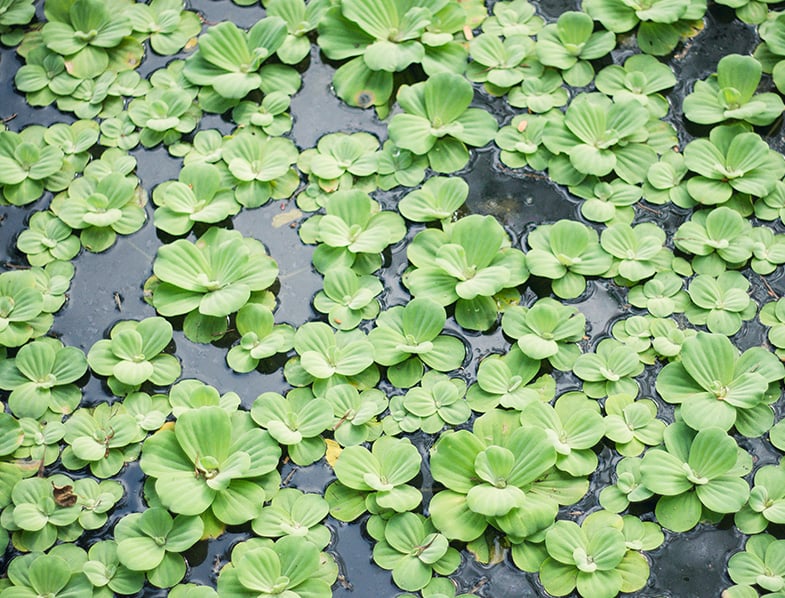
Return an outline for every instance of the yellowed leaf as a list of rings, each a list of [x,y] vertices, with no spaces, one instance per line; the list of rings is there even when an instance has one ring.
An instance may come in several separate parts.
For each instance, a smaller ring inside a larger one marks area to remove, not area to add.
[[[325,459],[331,467],[334,467],[335,463],[337,460],[343,449],[341,447],[337,442],[331,439],[325,439],[327,446]]]
[[[198,42],[198,37],[194,37],[190,39],[187,42],[184,47],[184,51],[189,51],[196,47]]]
[[[292,222],[299,220],[304,214],[298,209],[292,209],[292,210],[285,212],[280,213],[275,215],[272,219],[272,224],[273,228],[279,228],[284,226]]]

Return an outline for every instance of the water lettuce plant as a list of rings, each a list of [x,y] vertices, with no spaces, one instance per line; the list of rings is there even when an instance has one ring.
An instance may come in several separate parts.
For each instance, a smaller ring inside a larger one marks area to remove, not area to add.
[[[548,117],[525,114],[515,116],[509,125],[501,128],[494,137],[495,144],[501,148],[500,158],[503,163],[511,168],[521,168],[527,165],[536,170],[545,170],[551,157],[550,153],[542,144],[542,136]]]
[[[78,470],[88,466],[92,474],[99,478],[108,478],[116,475],[126,463],[137,459],[141,448],[141,442],[147,435],[146,431],[139,427],[135,418],[127,412],[123,405],[110,405],[103,403],[92,409],[81,408],[72,414],[64,424],[65,428],[64,440],[68,445],[63,451],[61,458],[63,465],[70,470]]]
[[[286,447],[289,458],[296,464],[305,466],[315,462],[323,456],[326,448],[322,433],[333,424],[333,416],[331,405],[323,398],[314,396],[308,388],[290,390],[285,397],[275,392],[266,392],[258,396],[252,406],[250,413],[255,422],[268,431],[271,437],[281,445]]]
[[[350,330],[357,327],[361,321],[374,319],[379,314],[380,306],[377,296],[381,294],[384,288],[378,277],[371,275],[360,275],[350,268],[341,266],[336,266],[326,271],[324,277],[323,288],[314,297],[313,303],[316,310],[327,315],[329,323],[338,330]]]
[[[525,79],[539,76],[543,70],[543,66],[536,57],[534,39],[520,35],[515,35],[502,38],[487,33],[478,36],[471,40],[469,48],[470,61],[465,74],[470,81],[483,83],[486,90],[493,95],[502,96]]]
[[[374,360],[381,365],[387,366],[386,374],[391,383],[400,388],[409,388],[422,378],[424,364],[437,371],[445,372],[459,368],[465,359],[466,351],[465,347],[459,338],[441,333],[446,322],[446,313],[443,307],[431,299],[420,297],[412,300],[405,306],[395,306],[381,313],[377,319],[375,328],[368,334],[368,341],[374,345]]]
[[[137,98],[130,102],[128,109],[128,114],[132,122],[140,128],[139,141],[145,147],[150,148],[159,144],[170,145],[178,140],[182,134],[193,132],[201,117],[201,111],[194,101],[194,95],[187,90],[179,89],[161,89],[153,87],[144,97]]]
[[[580,525],[572,521],[559,520],[545,534],[545,544],[548,556],[539,568],[540,581],[548,592],[555,596],[566,596],[576,589],[579,595],[585,598],[612,598],[621,592],[628,593],[642,589],[648,580],[649,564],[640,552],[628,548],[623,530],[625,522],[622,517],[598,510],[586,517]]]
[[[404,113],[393,115],[388,128],[389,137],[398,146],[419,155],[427,155],[431,169],[440,173],[450,173],[462,169],[469,161],[469,152],[467,146],[480,147],[488,143],[495,136],[498,126],[496,120],[491,114],[480,109],[470,107],[474,94],[471,84],[462,77],[452,73],[439,73],[429,77],[428,81],[400,87],[396,98]]]
[[[418,233],[407,248],[407,256],[413,267],[403,274],[403,282],[414,297],[426,297],[444,306],[455,304],[455,318],[462,327],[472,330],[485,330],[491,327],[498,317],[497,306],[493,296],[503,290],[513,288],[526,281],[529,273],[525,263],[525,256],[520,250],[512,248],[507,233],[494,217],[474,214],[462,218],[441,230],[437,229],[427,229]]]
[[[611,225],[618,222],[629,224],[634,218],[634,206],[642,196],[642,189],[636,185],[630,185],[621,180],[616,179],[608,183],[599,181],[596,177],[590,177],[583,180],[580,185],[570,187],[570,192],[585,200],[581,205],[581,214],[588,220]]]
[[[59,444],[63,439],[65,431],[64,425],[61,421],[63,417],[47,413],[37,419],[23,417],[18,420],[19,425],[25,435],[19,446],[13,454],[13,458],[36,463],[37,468],[42,462],[45,466],[54,463],[60,456],[61,448]],[[9,495],[12,488],[8,488]]]
[[[555,467],[575,477],[588,476],[597,468],[598,460],[593,449],[603,437],[603,420],[597,402],[589,399],[580,393],[566,393],[559,397],[553,406],[543,402],[533,402],[521,412],[521,424],[525,427],[531,426],[544,430],[557,452]]]
[[[744,321],[753,319],[757,310],[757,304],[748,296],[749,282],[741,273],[734,271],[727,271],[715,277],[707,274],[700,274],[691,281],[687,291],[691,301],[684,310],[688,320],[694,325],[706,325],[709,331],[730,336],[738,332]]]
[[[633,30],[637,25],[636,38],[637,44],[643,52],[657,56],[663,56],[672,52],[681,40],[695,35],[699,29],[698,23],[703,17],[706,11],[706,0],[691,0],[684,2],[673,2],[669,0],[658,0],[627,2],[623,0],[584,0],[583,8],[591,17],[601,22],[607,30],[617,33],[623,33]]]
[[[0,273],[0,347],[19,347],[31,339],[45,334],[52,325],[53,319],[51,312],[57,311],[59,306],[54,307],[50,312],[47,308],[44,295],[39,287],[36,272],[32,270],[19,270]],[[63,293],[67,290],[69,284],[66,284]]]
[[[775,301],[771,301],[763,305],[758,315],[761,324],[768,327],[767,336],[769,342],[773,345],[775,354],[779,357],[782,358],[785,347],[785,301],[779,300]]]
[[[226,105],[230,107],[254,90],[263,89],[266,72],[263,63],[272,56],[285,40],[287,33],[285,21],[279,17],[270,16],[260,20],[246,32],[229,21],[216,24],[200,37],[196,52],[187,59],[183,72],[186,79],[196,85],[209,87],[222,98],[228,100]]]
[[[144,584],[145,576],[143,571],[132,571],[120,563],[117,553],[117,543],[113,540],[102,540],[91,545],[88,554],[88,558],[81,570],[93,586],[93,595],[103,596],[112,593],[126,594],[139,592]]]
[[[635,99],[647,108],[652,115],[659,118],[667,115],[669,104],[665,97],[658,93],[672,87],[676,84],[676,78],[670,68],[653,57],[645,54],[635,54],[626,59],[623,65],[610,65],[602,69],[597,75],[595,82],[597,89],[615,100],[630,98]]]
[[[389,210],[382,210],[380,205],[366,193],[355,189],[336,191],[327,202],[324,214],[317,214],[308,219],[300,229],[300,236],[304,241],[321,243],[314,253],[313,262],[316,269],[323,273],[334,267],[343,266],[351,267],[359,274],[369,274],[380,267],[381,261],[379,254],[390,245],[395,244],[403,238],[406,232],[404,221],[399,214]]]
[[[309,53],[311,49],[311,44],[308,34],[315,30],[317,26],[330,6],[328,0],[313,0],[307,3],[303,0],[290,1],[284,0],[268,0],[264,3],[267,16],[274,16],[282,18],[286,22],[287,34],[283,42],[276,51],[278,58],[285,64],[296,64],[302,61]]]
[[[294,348],[299,356],[299,365],[311,379],[307,384],[315,380],[329,380],[335,377],[350,377],[358,375],[371,368],[374,362],[374,348],[362,331],[356,330],[334,332],[332,328],[323,322],[309,322],[300,327],[295,333]]]
[[[241,308],[238,312],[235,321],[236,330],[240,337],[239,345],[232,346],[227,354],[226,361],[230,368],[239,373],[249,372],[256,368],[262,360],[269,358],[278,353],[285,353],[292,349],[294,344],[294,329],[286,324],[274,324],[274,317],[271,311],[263,305],[250,303]]]
[[[772,191],[776,182],[785,172],[785,162],[780,154],[769,149],[768,145],[759,136],[738,124],[713,127],[708,138],[695,139],[684,147],[684,158],[686,167],[697,175],[687,180],[687,189],[691,197],[697,202],[704,205],[718,205],[730,200],[735,192],[748,194],[758,197],[766,196]]]
[[[378,139],[369,133],[360,132],[351,134],[341,133],[331,133],[320,138],[315,148],[305,149],[297,159],[298,168],[309,175],[309,181],[313,180],[322,190],[329,193],[337,188],[347,188],[359,180],[374,175],[377,171],[379,143]]]
[[[650,399],[635,399],[632,395],[622,394],[608,396],[604,405],[606,415],[604,419],[606,437],[614,442],[616,450],[622,455],[628,457],[635,457],[639,455],[649,446],[657,446],[662,442],[664,430],[666,426],[665,422],[657,418],[658,412],[656,403]]]
[[[443,221],[452,217],[464,203],[468,195],[469,189],[468,184],[462,179],[458,177],[445,177],[438,176],[429,178],[419,189],[407,193],[398,203],[398,209],[405,218],[414,222],[429,222],[438,220]]]
[[[115,325],[110,332],[110,338],[97,341],[91,348],[87,355],[88,364],[95,373],[107,377],[107,383],[112,391],[120,396],[139,389],[142,384],[148,381],[157,386],[165,386],[174,382],[181,372],[181,365],[176,357],[163,351],[172,340],[172,325],[161,317],[151,317],[141,321],[125,320]]]
[[[218,406],[205,406],[180,413],[174,427],[165,427],[148,438],[144,443],[140,463],[142,470],[155,482],[155,492],[163,504],[173,512],[190,516],[209,512],[215,519],[225,524],[240,524],[255,518],[259,513],[266,498],[274,494],[268,489],[276,487],[280,477],[276,470],[281,453],[280,447],[268,432],[257,427],[247,412],[230,413]]]
[[[11,533],[12,544],[18,550],[24,552],[42,552],[48,550],[58,539],[64,542],[76,540],[85,530],[77,522],[83,507],[77,503],[76,496],[70,493],[74,482],[66,476],[58,474],[50,478],[42,477],[33,477],[20,480],[12,487],[10,504],[1,512],[0,519],[3,528]],[[69,496],[63,496],[57,492],[57,488],[68,489]]]
[[[522,535],[517,526],[528,518],[536,520],[544,513],[554,519],[558,509],[557,501],[565,496],[550,495],[547,491],[538,492],[538,485],[548,486],[548,476],[557,459],[556,450],[545,431],[537,427],[520,427],[517,413],[492,410],[475,420],[472,432],[465,430],[444,432],[431,450],[430,461],[432,477],[446,487],[432,497],[429,509],[434,526],[449,539],[469,541],[479,538],[490,524],[515,535]]]
[[[69,414],[77,407],[83,395],[76,383],[87,371],[87,361],[82,351],[76,347],[64,346],[62,342],[53,338],[43,337],[21,347],[14,358],[0,360],[0,389],[11,391],[6,403],[15,416],[37,418],[49,411],[62,414]]]
[[[754,586],[758,586],[768,593],[763,595],[776,597],[785,586],[785,569],[782,564],[783,552],[785,548],[785,543],[769,534],[758,534],[750,537],[745,544],[745,550],[732,555],[728,563],[728,573],[731,579],[739,585],[726,590],[730,598],[743,598],[751,594],[760,595]],[[750,592],[744,592],[745,587]]]
[[[362,446],[349,446],[342,451],[335,462],[334,467],[337,480],[329,485],[324,496],[330,504],[330,515],[341,521],[353,521],[367,510],[373,514],[384,513],[403,513],[414,509],[422,500],[421,491],[408,483],[419,473],[422,459],[416,447],[406,438],[400,439],[389,436],[382,436],[374,442],[370,451]]]
[[[130,570],[145,572],[146,578],[152,585],[163,588],[172,586],[177,583],[184,577],[186,570],[185,560],[180,553],[194,545],[201,537],[205,525],[199,517],[180,515],[172,517],[165,508],[155,507],[140,513],[128,513],[115,525],[115,537],[117,544],[117,555],[120,563]]]
[[[544,25],[544,19],[536,14],[536,8],[527,0],[512,0],[497,3],[493,6],[491,14],[487,15],[481,26],[484,33],[506,37],[520,35],[536,35]]]
[[[776,465],[765,465],[756,470],[748,502],[734,515],[734,522],[737,528],[747,535],[758,534],[766,530],[769,524],[781,524],[785,519],[785,472],[781,462]]]
[[[630,394],[636,397],[639,391],[638,383],[633,379],[644,371],[644,366],[636,353],[630,351],[626,345],[614,339],[602,339],[594,352],[585,353],[577,357],[573,365],[573,371],[583,382],[583,390],[589,397],[600,398],[617,394]]]
[[[390,401],[390,416],[384,419],[384,429],[387,434],[396,435],[402,432],[412,433],[418,430],[431,434],[439,433],[446,425],[455,426],[465,423],[471,415],[471,408],[465,399],[466,383],[459,378],[452,378],[436,371],[429,371],[421,378],[420,385],[409,389],[405,395],[393,397]]]
[[[600,492],[599,499],[600,505],[605,509],[612,512],[620,513],[628,508],[631,503],[644,501],[649,499],[655,494],[642,484],[641,465],[642,459],[631,457],[624,457],[617,464],[615,470],[615,483],[606,487]]]
[[[423,181],[428,163],[427,156],[420,156],[408,150],[399,148],[388,139],[383,145],[378,157],[377,173],[377,185],[383,190],[388,190],[398,186],[416,186]]]
[[[221,156],[233,178],[231,186],[235,188],[235,198],[245,208],[255,208],[265,204],[271,199],[281,199],[288,198],[299,184],[299,178],[293,168],[293,164],[297,161],[298,151],[291,140],[281,137],[269,137],[265,135],[256,135],[250,132],[240,132],[223,143]]]
[[[144,207],[148,198],[137,181],[117,172],[103,177],[84,176],[73,181],[66,190],[54,197],[49,209],[71,228],[80,231],[79,237],[82,244],[87,250],[98,253],[106,250],[114,244],[118,235],[128,235],[137,231],[142,227],[146,219]]]
[[[277,538],[288,536],[305,538],[320,549],[324,549],[330,541],[331,537],[330,529],[320,523],[328,516],[329,505],[323,497],[317,494],[304,493],[293,488],[282,488],[273,498],[269,505],[265,506],[258,517],[252,521],[252,526],[255,533],[261,537]]]
[[[785,55],[785,37],[783,37],[783,24],[785,20],[784,13],[771,11],[768,17],[758,28],[759,34],[762,41],[753,54],[762,64],[763,72],[771,74],[773,82],[779,91],[785,90],[785,80],[783,76],[785,72],[785,64],[782,59]]]
[[[201,22],[197,13],[186,9],[185,4],[182,0],[153,0],[149,5],[141,4],[134,4],[128,8],[126,13],[132,24],[134,31],[144,34],[148,37],[151,48],[158,54],[171,55],[178,53],[191,39],[196,37],[201,31]]]
[[[73,544],[61,544],[53,548],[49,553],[37,552],[19,556],[10,561],[7,571],[7,582],[1,593],[7,596],[36,596],[45,595],[59,598],[69,596],[85,597],[93,595],[93,588],[88,578],[82,573],[81,569],[87,558],[85,551]]]
[[[46,3],[45,12],[47,19],[41,31],[43,42],[48,49],[64,57],[70,64],[70,71],[78,78],[93,78],[100,75],[109,68],[116,58],[112,52],[123,44],[137,44],[141,51],[141,44],[130,37],[133,29],[132,22],[121,7],[123,3],[116,1],[107,3],[96,0],[78,0],[71,2],[64,0],[51,0]]]
[[[430,0],[425,3],[416,3],[409,0],[349,0],[332,7],[319,22],[317,43],[328,58],[335,60],[351,59],[337,69],[332,81],[338,97],[350,105],[365,108],[375,106],[380,117],[385,117],[389,111],[388,102],[394,90],[393,73],[402,71],[411,65],[421,63],[426,73],[431,76],[444,72],[461,72],[465,65],[466,51],[452,36],[466,24],[466,15],[463,9],[444,0]]]
[[[0,182],[3,200],[14,205],[24,205],[39,199],[48,186],[48,179],[55,176],[63,167],[64,154],[57,146],[46,143],[40,128],[29,127],[20,133],[8,131],[0,131]]]
[[[774,93],[756,93],[762,74],[761,64],[754,57],[730,54],[725,56],[718,62],[716,74],[703,81],[696,81],[694,91],[683,99],[683,109],[686,118],[700,124],[715,124],[730,120],[743,121],[755,126],[764,126],[770,124],[781,115],[785,107],[780,96]]]
[[[578,87],[587,85],[594,76],[594,69],[589,61],[601,58],[611,51],[615,45],[615,35],[610,31],[595,31],[591,17],[585,13],[576,11],[566,11],[561,14],[555,23],[547,24],[537,35],[536,55],[542,64],[559,69],[566,83]]]
[[[521,306],[512,306],[505,310],[502,320],[502,328],[506,335],[516,340],[518,348],[527,356],[536,360],[547,359],[554,368],[561,370],[571,369],[580,352],[577,342],[583,338],[586,328],[586,317],[576,309],[546,297],[538,300],[531,307]]]
[[[555,155],[564,154],[569,160],[569,165],[576,174],[570,175],[579,183],[586,174],[600,177],[614,173],[628,183],[633,184],[641,182],[644,174],[657,159],[657,153],[651,145],[646,143],[650,133],[647,127],[650,116],[649,110],[634,98],[620,98],[614,101],[599,93],[586,93],[577,97],[569,105],[563,119],[549,120],[543,133],[543,143]]]
[[[262,102],[242,101],[232,109],[232,120],[237,123],[238,128],[246,128],[255,133],[262,133],[272,136],[284,135],[290,131],[293,123],[291,115],[288,111],[290,107],[291,97],[283,91],[273,91],[264,95]]]
[[[70,260],[78,254],[81,248],[81,244],[79,239],[71,228],[50,211],[34,212],[30,219],[28,228],[21,232],[17,240],[17,248],[25,254],[29,263],[35,266],[43,266],[57,260]]]
[[[437,532],[430,520],[418,514],[408,512],[395,514],[385,522],[383,539],[376,543],[373,550],[373,559],[381,568],[391,570],[394,583],[403,590],[412,591],[423,589],[431,580],[434,572],[443,575],[454,573],[461,561],[460,553],[454,548],[450,547],[447,538],[442,534]]]
[[[329,598],[331,592],[330,587],[338,575],[338,568],[332,556],[323,552],[304,537],[286,536],[274,542],[266,539],[255,538],[236,545],[232,551],[231,562],[222,568],[218,577],[218,595],[229,595],[244,598],[279,595],[295,597]]]
[[[220,170],[211,163],[186,165],[181,169],[177,180],[164,182],[153,190],[152,198],[155,205],[154,220],[155,227],[167,233],[177,236],[186,235],[196,223],[218,223],[237,213],[241,208],[231,189],[223,183]]]
[[[177,418],[186,411],[207,406],[215,406],[220,407],[231,414],[237,410],[241,402],[240,396],[235,392],[229,392],[222,394],[215,388],[195,379],[185,379],[175,384],[170,388],[167,399],[172,415]],[[125,403],[129,402],[127,397]],[[130,398],[136,395],[129,395]]]
[[[657,272],[669,269],[672,259],[672,254],[665,246],[666,236],[663,230],[653,223],[643,223],[633,227],[627,224],[616,223],[610,226],[603,231],[600,236],[600,243],[603,249],[615,259],[604,276],[617,276],[623,281],[638,282],[654,276]]]
[[[563,80],[558,70],[551,68],[546,68],[540,77],[526,79],[518,86],[509,91],[507,98],[510,105],[519,108],[525,108],[536,114],[548,114],[552,109],[561,107],[567,104],[569,100],[569,95],[563,84]]]
[[[677,230],[673,240],[677,248],[694,256],[691,261],[692,267],[696,273],[718,275],[728,267],[735,268],[743,266],[752,256],[752,225],[736,211],[723,205],[712,209],[694,212],[690,220],[682,224]]]
[[[3,13],[0,17],[0,41],[7,46],[14,46],[20,42],[23,32],[20,25],[27,25],[33,19],[35,12],[35,7],[32,0],[3,0]]]
[[[662,369],[657,378],[656,387],[662,398],[668,402],[680,404],[680,414],[686,424],[696,430],[712,427],[728,430],[735,425],[738,432],[749,437],[759,436],[769,429],[774,421],[770,404],[779,394],[780,381],[785,375],[785,367],[771,352],[759,347],[750,348],[741,354],[724,335],[699,332],[695,337],[685,340],[682,348],[680,361],[669,364]]]
[[[586,288],[585,276],[602,275],[609,269],[612,263],[612,257],[599,245],[597,233],[582,223],[568,220],[561,220],[551,225],[541,225],[531,232],[527,238],[530,249],[526,255],[526,264],[531,274],[553,280],[551,286],[557,296],[568,299],[578,297]]]
[[[545,374],[534,380],[540,370],[541,362],[526,356],[516,344],[505,355],[491,354],[485,357],[478,366],[476,380],[467,390],[467,400],[473,411],[485,412],[500,406],[521,411],[530,403],[536,401],[549,401],[554,397],[555,383],[552,376]]]
[[[382,426],[377,418],[388,408],[388,400],[386,395],[378,389],[370,389],[360,392],[350,384],[336,384],[325,390],[324,397],[332,407],[334,418],[331,428],[335,442],[344,447],[375,441],[382,434]]]
[[[243,237],[241,233],[211,226],[195,243],[182,239],[160,247],[153,265],[153,271],[157,280],[154,284],[152,302],[157,311],[164,316],[185,315],[184,330],[187,337],[196,342],[209,342],[223,336],[228,328],[227,317],[249,302],[266,302],[267,291],[278,275],[278,264],[270,257],[262,244],[255,239]]]
[[[697,432],[691,429],[684,422],[677,422],[668,426],[664,432],[664,447],[648,450],[643,457],[641,468],[642,484],[660,497],[655,508],[656,519],[663,527],[677,532],[690,530],[701,520],[706,510],[716,513],[735,513],[748,501],[750,489],[743,477],[751,470],[751,457],[747,452],[739,448],[735,440],[718,427],[706,427]]]

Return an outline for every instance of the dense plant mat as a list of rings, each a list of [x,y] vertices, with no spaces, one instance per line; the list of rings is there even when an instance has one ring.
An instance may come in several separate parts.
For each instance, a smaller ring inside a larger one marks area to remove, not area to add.
[[[785,596],[782,386],[785,376],[785,161],[781,139],[785,86],[785,11],[767,2],[585,0],[581,5],[519,0],[270,0],[262,1],[0,0],[0,232],[0,598],[30,596],[316,597],[357,595],[449,597],[666,595],[744,598]]]

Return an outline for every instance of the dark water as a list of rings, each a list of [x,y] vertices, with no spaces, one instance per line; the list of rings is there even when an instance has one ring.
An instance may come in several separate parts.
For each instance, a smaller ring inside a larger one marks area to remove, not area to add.
[[[103,254],[82,253],[74,262],[76,269],[67,304],[56,316],[53,330],[65,343],[87,350],[120,319],[142,319],[156,313],[143,299],[142,286],[150,274],[156,251],[164,243],[152,225],[152,205],[147,206],[148,222],[140,232],[119,239],[116,245]],[[470,185],[467,211],[495,215],[520,247],[534,226],[564,218],[582,220],[577,200],[539,174],[512,172],[499,162],[497,149],[478,151],[463,176]],[[650,554],[652,573],[649,584],[636,597],[702,598],[718,595],[730,582],[724,570],[728,556],[743,547],[744,538],[728,525],[721,528],[701,527],[686,534],[669,534],[664,545]],[[244,210],[232,220],[233,228],[264,243],[281,268],[276,321],[298,325],[321,316],[312,310],[310,299],[321,286],[321,277],[310,268],[312,247],[301,244],[295,227],[273,225],[275,215],[296,209],[293,201],[278,201],[255,210]],[[313,50],[300,92],[292,99],[294,125],[291,136],[301,150],[314,145],[323,134],[338,131],[369,131],[384,140],[386,126],[371,112],[347,107],[337,100],[330,88],[333,69]],[[668,60],[680,81],[669,96],[674,107],[672,119],[683,144],[704,131],[685,128],[678,105],[695,80],[713,72],[720,57],[731,52],[750,53],[758,42],[753,28],[728,18],[728,12],[720,8],[707,14],[705,30]],[[237,391],[247,408],[262,391],[286,391],[282,368],[237,375],[225,365],[226,346],[193,344],[176,330],[174,340],[185,378],[198,378],[222,391]],[[399,594],[389,573],[371,564],[372,544],[364,534],[362,522],[347,524],[327,519],[334,536],[329,548],[339,562],[341,577],[334,587],[334,595],[387,598]],[[466,554],[455,577],[462,591],[493,598],[522,598],[546,596],[535,576],[519,572],[507,557],[497,566],[485,567]],[[13,51],[0,48],[0,115],[15,132],[30,124],[70,122],[74,119],[52,107],[33,110],[13,88],[13,74],[21,64]],[[636,313],[626,305],[625,291],[609,281],[592,281],[574,304],[586,315],[591,338],[584,351],[606,336],[615,320]],[[248,529],[231,529],[217,540],[200,543],[187,554],[190,570],[187,580],[214,585],[219,568],[228,561],[232,545],[250,536]],[[49,195],[26,208],[0,207],[0,265],[5,268],[24,263],[13,244],[32,212],[47,208]],[[132,151],[138,162],[137,174],[148,192],[161,182],[178,177],[179,161],[160,149]],[[264,13],[260,7],[239,8],[226,0],[202,0],[191,3],[210,22],[229,19],[246,26]],[[393,248],[381,276],[385,284],[383,308],[408,300],[399,278],[406,266],[405,242]],[[311,492],[321,492],[333,477],[330,468],[321,462],[308,467],[285,465],[282,474],[290,486]],[[131,464],[119,475],[128,493],[99,537],[110,535],[111,525],[125,513],[144,509],[139,464]],[[466,335],[472,358],[466,370],[470,375],[485,354],[505,351],[510,345],[498,328],[487,333]],[[600,465],[592,480],[592,491],[570,511],[597,508],[597,492],[608,482],[617,458],[607,449],[600,452]],[[684,210],[658,206],[656,215],[640,210],[638,220],[654,220],[671,231],[689,216]],[[742,348],[761,344],[765,331],[758,323],[747,323],[733,340]],[[541,14],[551,21],[564,11],[578,9],[578,2],[542,0],[539,4]],[[477,102],[493,112],[504,125],[515,113],[502,102],[480,93]],[[776,461],[777,455],[764,440],[744,440],[744,444],[762,464]],[[91,378],[84,388],[86,406],[112,398],[99,379]],[[165,65],[169,59],[148,55],[139,72],[146,74]],[[557,375],[559,389],[579,389],[579,382],[570,372]],[[230,124],[218,116],[208,116],[202,126],[230,130]],[[655,370],[641,377],[643,396],[652,396]],[[780,270],[767,279],[778,294],[785,292],[785,281]],[[381,193],[377,198],[387,207],[393,206],[401,191]],[[752,273],[755,300],[766,301],[765,292]],[[422,435],[414,439],[423,453],[434,440]],[[531,285],[527,298],[547,292],[547,287]],[[424,494],[433,493],[427,470],[422,477]],[[166,594],[147,587],[140,595],[155,596]],[[447,328],[457,335],[461,329],[450,319]],[[1,571],[13,555],[10,550],[0,562]],[[414,226],[407,237],[411,239],[419,228]],[[87,547],[92,538],[80,541]]]

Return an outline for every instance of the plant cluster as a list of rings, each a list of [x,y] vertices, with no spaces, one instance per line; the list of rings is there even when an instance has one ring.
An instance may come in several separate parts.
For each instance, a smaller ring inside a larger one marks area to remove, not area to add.
[[[663,57],[700,31],[707,2],[585,0],[581,8],[545,20],[527,0],[500,0],[490,14],[478,0],[266,0],[265,16],[246,28],[232,22],[208,23],[180,0],[45,0],[40,24],[29,0],[0,0],[0,43],[16,45],[23,62],[13,81],[31,106],[54,106],[79,120],[0,131],[0,204],[29,216],[14,243],[26,264],[3,264],[0,287],[0,550],[10,546],[0,596],[105,596],[168,589],[170,596],[329,596],[339,574],[325,518],[362,523],[374,544],[373,559],[401,590],[434,598],[455,595],[461,543],[481,563],[496,562],[500,546],[551,595],[606,598],[643,589],[649,576],[648,552],[664,542],[661,527],[679,533],[729,516],[749,541],[728,563],[729,597],[777,596],[785,587],[780,541],[762,532],[785,521],[785,480],[781,463],[755,467],[746,444],[766,435],[774,449],[785,451],[785,429],[776,406],[785,376],[785,306],[766,280],[785,263],[785,239],[776,220],[785,221],[785,159],[769,143],[785,108],[785,20],[762,1],[724,0],[744,22],[757,24],[761,42],[754,56],[731,54],[689,88],[680,107],[665,95],[678,81]],[[85,351],[58,341],[55,314],[65,303],[81,247],[99,254],[146,225],[148,211],[161,239],[143,293],[158,315],[117,321]],[[306,214],[297,231],[324,283],[311,302],[319,316],[297,327],[275,321],[278,264],[261,240],[234,229],[232,220],[273,200],[294,201]],[[529,223],[521,232],[477,211],[463,172],[492,140],[493,168],[524,178],[545,173],[576,204],[573,218]],[[314,43],[333,64],[333,91],[356,114],[372,106],[387,132],[329,131],[308,149],[295,144],[293,107]],[[289,389],[257,388],[255,401],[182,375],[176,346],[184,340],[225,348],[232,381],[255,370],[281,370]],[[187,552],[233,527],[250,530],[216,571],[217,589],[187,583]],[[149,190],[130,150],[158,147],[183,163],[177,175]],[[144,510],[114,515],[126,489],[114,479],[136,460],[144,477]],[[331,479],[321,496],[290,487],[281,474],[323,467]],[[601,330],[586,301],[618,297],[624,315]],[[570,511],[601,478],[600,463],[616,465],[593,513]],[[758,317],[772,347],[736,348]],[[175,58],[145,77],[138,70],[146,50]],[[701,127],[681,149],[677,114]],[[99,378],[107,397],[82,396],[90,376]],[[401,286],[387,289],[382,268],[396,267]],[[759,308],[758,276],[774,300]]]

